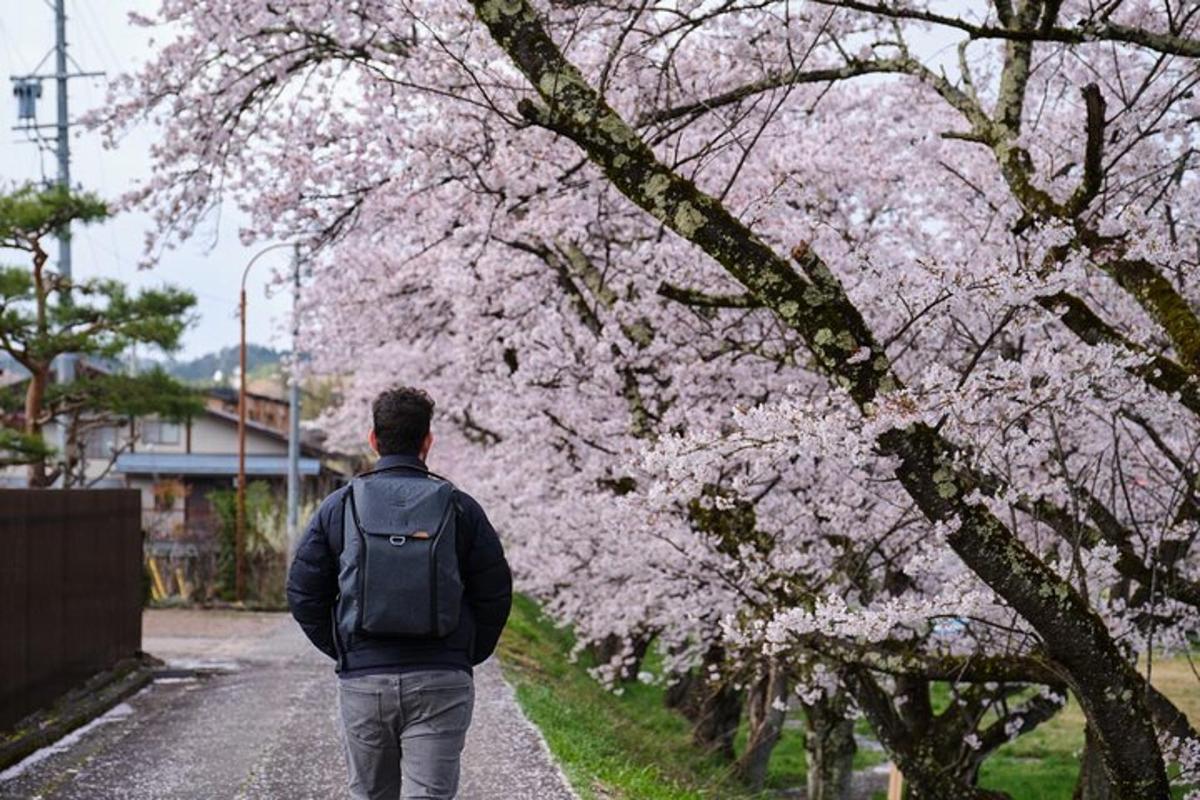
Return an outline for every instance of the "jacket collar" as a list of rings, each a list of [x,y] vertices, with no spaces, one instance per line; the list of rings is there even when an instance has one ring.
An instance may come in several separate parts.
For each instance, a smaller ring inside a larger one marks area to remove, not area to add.
[[[398,454],[388,454],[380,457],[371,469],[374,470],[386,469],[394,467],[403,466],[415,467],[424,470],[428,470],[424,461],[416,455]]]

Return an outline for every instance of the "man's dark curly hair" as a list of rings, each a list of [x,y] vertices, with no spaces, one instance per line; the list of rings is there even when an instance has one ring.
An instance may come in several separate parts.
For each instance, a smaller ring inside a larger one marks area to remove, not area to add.
[[[380,455],[417,455],[428,432],[435,403],[425,391],[411,387],[399,387],[384,391],[374,399],[372,406],[373,426]]]

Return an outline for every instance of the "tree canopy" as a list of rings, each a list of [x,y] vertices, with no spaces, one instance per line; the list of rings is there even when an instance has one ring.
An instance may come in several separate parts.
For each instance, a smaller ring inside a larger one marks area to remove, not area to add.
[[[1185,785],[1200,784],[1200,736],[1138,667],[1165,650],[1185,650],[1200,632],[1196,417],[1200,412],[1200,301],[1195,170],[1200,7],[1187,3],[973,0],[946,14],[924,4],[835,1],[727,3],[364,2],[340,13],[315,0],[279,6],[244,0],[233,17],[215,2],[165,3],[157,19],[176,33],[97,121],[114,132],[149,113],[168,121],[154,176],[140,191],[169,242],[227,197],[249,208],[254,235],[307,240],[317,272],[303,318],[316,370],[349,376],[345,403],[326,420],[349,441],[360,435],[369,398],[399,380],[429,387],[455,426],[452,470],[493,497],[523,584],[603,655],[600,678],[624,680],[653,639],[675,673],[747,702],[754,731],[741,767],[753,780],[769,751],[781,687],[843,718],[851,706],[868,719],[918,797],[995,797],[977,785],[980,762],[998,747],[1055,714],[1071,691],[1087,714],[1089,754],[1113,798],[1168,798],[1168,763]],[[934,713],[931,685],[950,683],[956,713]]]
[[[98,365],[110,364],[134,346],[149,346],[168,352],[175,350],[190,321],[195,295],[172,287],[152,288],[130,292],[122,282],[107,278],[69,279],[50,269],[44,240],[72,223],[95,223],[108,217],[107,205],[91,193],[75,193],[57,185],[45,189],[26,184],[0,196],[0,247],[29,253],[29,266],[0,266],[0,348],[29,373],[18,398],[7,392],[4,399],[5,426],[0,455],[7,464],[29,463],[31,485],[48,485],[61,478],[67,486],[82,483],[88,433],[143,415],[156,414],[178,420],[200,411],[197,395],[159,369],[130,376],[104,368],[83,370],[69,384],[51,383],[51,367],[63,353],[93,359]],[[43,428],[55,421],[66,431],[64,447],[44,442]]]

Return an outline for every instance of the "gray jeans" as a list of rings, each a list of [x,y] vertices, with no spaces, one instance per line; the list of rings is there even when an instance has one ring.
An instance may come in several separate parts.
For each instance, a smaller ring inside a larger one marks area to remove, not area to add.
[[[362,800],[450,800],[458,791],[461,755],[474,704],[473,676],[459,670],[417,670],[395,675],[371,675],[338,680],[339,711],[344,733],[352,799]]]

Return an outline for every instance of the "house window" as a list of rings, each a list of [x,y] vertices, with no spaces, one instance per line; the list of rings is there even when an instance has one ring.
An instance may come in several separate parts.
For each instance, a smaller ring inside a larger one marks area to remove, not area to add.
[[[154,419],[142,421],[142,442],[149,444],[178,445],[180,441],[180,427],[178,423],[161,420]]]
[[[112,456],[116,443],[116,430],[110,426],[91,430],[85,434],[85,457],[90,458],[108,458]]]

